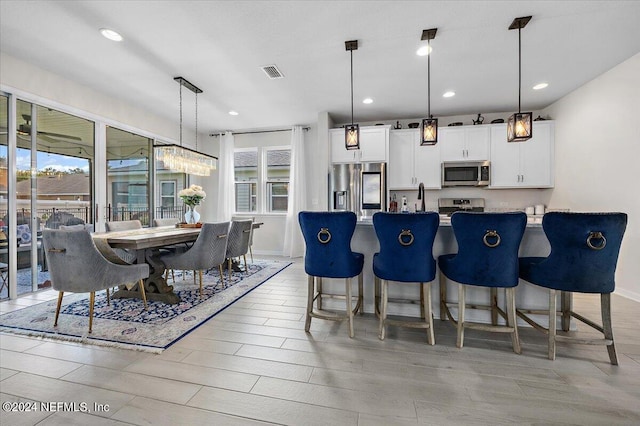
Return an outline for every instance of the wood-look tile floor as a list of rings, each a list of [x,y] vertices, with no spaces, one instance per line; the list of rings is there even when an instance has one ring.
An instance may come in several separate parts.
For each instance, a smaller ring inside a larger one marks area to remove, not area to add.
[[[386,341],[377,339],[378,321],[371,313],[356,317],[354,339],[349,339],[345,324],[313,319],[311,333],[304,333],[306,282],[302,261],[298,261],[159,355],[0,334],[0,401],[5,402],[87,402],[88,414],[82,406],[60,406],[58,411],[0,412],[1,425],[105,425],[288,424],[292,425],[531,424],[570,424],[583,425],[640,424],[640,303],[613,295],[613,323],[620,366],[610,366],[605,347],[559,344],[556,361],[548,361],[545,336],[522,327],[523,355],[513,354],[508,336],[468,330],[463,350],[455,348],[455,330],[450,324],[435,320],[436,346],[427,345],[425,331],[389,327]],[[57,297],[51,290],[0,303],[0,313]],[[575,308],[599,320],[599,298],[575,296]],[[578,333],[593,334],[580,325]],[[95,411],[94,404],[100,404],[104,409]]]

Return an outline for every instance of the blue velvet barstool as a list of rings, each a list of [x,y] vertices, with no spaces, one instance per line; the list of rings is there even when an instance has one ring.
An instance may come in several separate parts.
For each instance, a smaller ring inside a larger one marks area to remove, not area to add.
[[[511,334],[514,353],[521,353],[516,317],[515,302],[515,289],[518,284],[518,250],[526,227],[527,217],[523,212],[499,213],[485,213],[455,212],[450,219],[458,246],[458,253],[439,256],[438,263],[442,274],[440,283],[441,293],[441,308],[457,328],[457,347],[462,349],[465,327],[487,331],[506,332]],[[472,305],[468,308],[491,310],[492,324],[473,323],[465,320],[465,285],[469,285],[492,288],[489,306]],[[452,316],[446,298],[446,277],[458,283],[458,315],[457,322]],[[497,288],[505,288],[506,314],[497,304]],[[497,313],[506,320],[506,325],[497,325]]]
[[[548,359],[555,359],[556,342],[561,340],[576,341],[575,337],[556,335],[556,292],[561,291],[562,329],[568,332],[570,318],[573,317],[604,334],[604,339],[578,339],[580,343],[597,344],[606,344],[611,364],[618,365],[614,342],[611,318],[611,294],[615,289],[615,272],[620,249],[627,222],[627,215],[623,213],[576,213],[550,212],[543,217],[543,228],[551,246],[551,254],[547,257],[526,257],[520,259],[520,276],[523,280],[550,290],[548,312],[518,309],[517,314],[538,330],[548,334]],[[601,304],[602,326],[597,324],[572,310],[570,296],[572,292],[601,294]],[[527,314],[541,314],[548,313],[548,328],[545,328],[526,315]]]
[[[305,261],[305,271],[308,276],[308,293],[305,331],[309,331],[312,317],[317,318],[338,321],[347,320],[349,325],[349,336],[354,337],[353,315],[362,309],[363,291],[363,279],[362,274],[364,259],[364,254],[352,252],[350,246],[356,223],[356,215],[352,212],[304,212],[299,213],[298,218],[306,244]],[[345,295],[332,294],[323,292],[322,283],[322,278],[345,278]],[[346,299],[346,313],[342,315],[327,311],[322,309],[322,297]],[[356,307],[352,309],[351,278],[358,276],[358,291]],[[315,310],[314,301],[318,302]]]
[[[435,345],[431,300],[431,282],[435,279],[436,271],[436,263],[432,253],[433,245],[439,224],[439,216],[436,212],[409,214],[380,212],[373,215],[373,224],[380,246],[380,251],[373,256],[373,270],[376,282],[376,308],[380,297],[379,339],[384,341],[387,324],[409,327],[427,329],[429,345]],[[424,321],[391,320],[387,318],[388,302],[388,287],[389,281],[403,283],[420,283],[420,297],[421,317]]]

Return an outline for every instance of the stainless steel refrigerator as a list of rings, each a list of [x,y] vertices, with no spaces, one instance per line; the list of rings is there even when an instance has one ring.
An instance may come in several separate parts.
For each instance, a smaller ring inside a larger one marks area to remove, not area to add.
[[[370,218],[375,212],[386,211],[386,163],[351,163],[349,164],[333,164],[329,181],[329,205],[331,211],[353,211],[361,219]]]

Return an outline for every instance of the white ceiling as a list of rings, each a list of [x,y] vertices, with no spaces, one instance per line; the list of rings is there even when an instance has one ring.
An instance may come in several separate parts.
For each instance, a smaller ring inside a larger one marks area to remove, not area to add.
[[[437,116],[513,111],[517,109],[518,59],[518,33],[507,28],[515,17],[534,16],[522,33],[522,111],[543,108],[640,51],[640,1],[224,1],[0,1],[0,50],[10,55],[177,122],[179,85],[172,78],[181,75],[204,91],[198,98],[198,128],[204,131],[264,129],[316,122],[318,112],[329,111],[337,123],[350,121],[349,56],[343,41],[357,39],[360,48],[353,53],[355,122],[416,118],[427,114],[427,58],[415,55],[423,29],[438,27],[431,60],[431,110]],[[97,31],[105,26],[123,34],[125,40],[117,44],[102,37]],[[275,63],[286,78],[270,81],[259,67]],[[538,82],[549,82],[549,88],[535,92],[531,87]],[[183,89],[185,105],[193,103],[193,93]],[[456,96],[445,100],[441,94],[454,89]],[[374,104],[362,105],[364,97],[373,97]],[[229,116],[228,110],[238,110],[239,116]],[[195,122],[185,117],[185,126]]]

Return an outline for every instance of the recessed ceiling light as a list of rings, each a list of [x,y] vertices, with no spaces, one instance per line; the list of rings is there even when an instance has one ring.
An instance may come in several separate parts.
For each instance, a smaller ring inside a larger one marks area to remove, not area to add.
[[[443,97],[448,98],[455,96],[455,92],[453,91],[448,91],[443,94]]]
[[[122,41],[123,37],[117,32],[113,30],[105,28],[101,28],[103,29],[100,29],[100,33],[106,38],[113,41]]]
[[[365,104],[369,104],[373,103],[373,99],[371,98],[365,98],[362,102]]]
[[[416,52],[417,55],[420,56],[427,56],[433,49],[429,46],[421,46]]]
[[[240,114],[236,111],[232,110],[228,112],[230,113],[229,114],[233,116],[236,116]]]
[[[540,90],[546,88],[548,85],[548,83],[540,83],[533,86],[534,91],[535,90]]]

